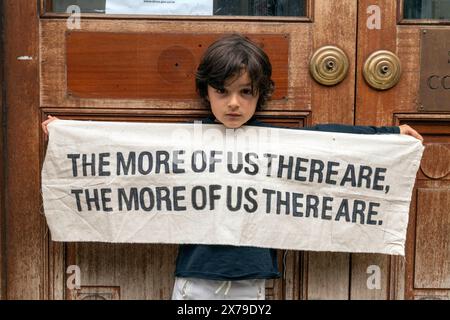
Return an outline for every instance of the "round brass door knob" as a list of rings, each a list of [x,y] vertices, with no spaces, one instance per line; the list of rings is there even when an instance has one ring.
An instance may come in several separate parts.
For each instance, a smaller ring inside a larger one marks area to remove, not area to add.
[[[349,61],[347,56],[344,51],[337,47],[333,46],[325,46],[318,49],[313,55],[310,61],[310,73],[315,80],[322,85],[331,86],[335,85],[343,81],[348,73],[349,67]]]
[[[363,70],[363,74],[366,81],[372,88],[379,90],[387,90],[395,86],[399,81],[402,73],[400,60],[395,54],[389,51],[385,50],[381,50],[375,52],[369,56],[364,65]]]

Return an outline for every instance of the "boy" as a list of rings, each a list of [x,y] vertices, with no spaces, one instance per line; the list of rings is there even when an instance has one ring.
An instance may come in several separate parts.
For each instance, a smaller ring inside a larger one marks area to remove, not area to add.
[[[271,78],[271,64],[266,54],[255,44],[245,37],[238,35],[231,35],[218,40],[207,49],[198,68],[196,76],[196,87],[202,101],[213,113],[204,123],[221,123],[228,128],[238,128],[243,125],[268,126],[254,119],[255,110],[264,106],[274,90],[274,84]],[[172,299],[265,299],[265,279],[276,278],[280,276],[278,271],[276,251],[272,249],[244,247],[201,245],[180,245],[175,272],[176,277]],[[397,133],[408,134],[422,140],[421,136],[406,124],[400,127],[371,127],[332,125],[318,125],[313,127],[303,129],[312,130],[367,134],[384,133]]]
[[[274,84],[271,78],[271,64],[265,52],[247,38],[236,34],[221,38],[212,44],[205,53],[198,68],[196,76],[196,88],[205,106],[211,110],[211,114],[203,123],[219,123],[228,128],[238,128],[243,125],[258,126],[269,126],[256,120],[254,116],[257,109],[262,108],[270,97],[274,89]],[[172,299],[265,299],[265,279],[277,278],[281,275],[278,270],[276,250],[263,248],[216,245],[180,245],[176,263],[175,280]],[[322,131],[367,134],[388,133],[407,134],[422,140],[421,136],[413,129],[406,125],[398,127],[373,127],[334,125],[318,125],[313,127],[302,129]],[[57,118],[49,116],[41,125],[47,136],[47,124]]]

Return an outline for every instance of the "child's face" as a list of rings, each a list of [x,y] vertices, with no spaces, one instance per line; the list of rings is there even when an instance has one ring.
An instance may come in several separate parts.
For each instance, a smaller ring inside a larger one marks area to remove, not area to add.
[[[208,85],[208,97],[212,111],[217,120],[223,124],[228,128],[238,128],[247,122],[252,117],[255,112],[259,97],[258,93],[254,95],[252,91],[251,82],[247,72],[243,72],[239,77],[235,77],[226,82],[224,88],[216,89]]]

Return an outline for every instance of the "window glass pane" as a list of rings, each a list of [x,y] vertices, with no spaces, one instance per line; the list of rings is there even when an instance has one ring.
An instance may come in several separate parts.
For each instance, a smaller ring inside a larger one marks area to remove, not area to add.
[[[431,19],[446,20],[450,20],[450,0],[404,0],[404,18],[409,19]]]
[[[62,13],[66,12],[68,7],[72,5],[76,5],[80,7],[82,13],[105,13],[105,4],[106,0],[52,0],[52,7],[50,11],[55,12]]]
[[[306,15],[306,1],[290,0],[248,0],[244,1],[240,0],[214,0],[214,15],[224,15],[247,16],[286,16],[297,17]]]
[[[82,13],[115,13],[120,14],[173,15],[189,15],[244,16],[301,17],[306,16],[306,0],[180,0],[162,1],[138,0],[51,0],[51,7],[46,10],[53,12],[64,13],[70,5],[76,5],[80,7]]]

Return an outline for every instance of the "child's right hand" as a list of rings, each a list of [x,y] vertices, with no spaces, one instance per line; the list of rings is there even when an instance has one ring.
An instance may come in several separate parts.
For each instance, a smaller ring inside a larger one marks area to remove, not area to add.
[[[48,132],[47,125],[51,122],[55,120],[59,119],[59,118],[49,115],[48,114],[48,119],[41,123],[41,126],[44,133],[45,140],[49,139],[48,138]]]

